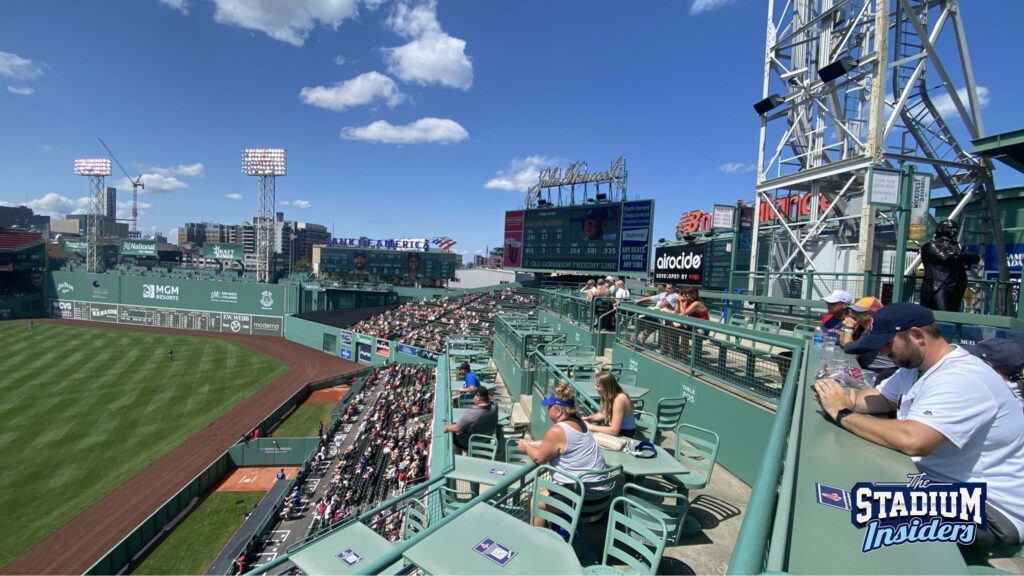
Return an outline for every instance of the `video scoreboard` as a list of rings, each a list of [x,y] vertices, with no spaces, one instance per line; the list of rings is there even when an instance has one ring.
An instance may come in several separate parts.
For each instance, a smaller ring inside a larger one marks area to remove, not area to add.
[[[577,206],[546,208],[506,212],[503,264],[505,268],[544,271],[565,271],[640,274],[648,272],[654,207],[653,199],[618,203],[602,203]]]
[[[323,246],[320,250],[318,269],[319,273],[338,273],[356,275],[365,274],[384,279],[417,278],[437,280],[454,279],[458,261],[460,257],[457,253],[437,251],[424,252],[375,249],[356,247]]]

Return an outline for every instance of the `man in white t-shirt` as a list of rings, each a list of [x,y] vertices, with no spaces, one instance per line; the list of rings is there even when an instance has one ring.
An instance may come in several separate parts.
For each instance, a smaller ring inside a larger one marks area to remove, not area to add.
[[[876,312],[871,332],[849,345],[845,350],[853,354],[876,351],[891,358],[900,369],[876,388],[850,392],[829,379],[817,381],[814,387],[823,409],[840,426],[865,439],[911,456],[918,469],[937,481],[982,482],[987,483],[987,530],[979,530],[976,543],[985,546],[1018,544],[1024,540],[1024,413],[1001,377],[986,364],[962,348],[951,345],[943,338],[930,310],[916,304],[894,303]],[[870,413],[886,413],[897,410],[897,420],[865,416]]]

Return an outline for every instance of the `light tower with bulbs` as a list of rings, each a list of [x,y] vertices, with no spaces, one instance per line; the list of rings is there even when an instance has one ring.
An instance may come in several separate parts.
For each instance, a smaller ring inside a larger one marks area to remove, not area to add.
[[[271,281],[273,273],[275,198],[276,194],[276,176],[286,176],[286,150],[279,148],[253,148],[243,150],[242,169],[244,175],[259,177],[258,202],[258,214],[256,223],[257,281],[266,283]]]
[[[105,214],[104,205],[104,177],[111,174],[111,160],[104,158],[97,159],[75,159],[74,164],[74,170],[76,175],[88,177],[90,190],[89,199],[89,210],[87,222],[87,272],[102,272],[102,260],[99,248],[99,237],[101,217]]]

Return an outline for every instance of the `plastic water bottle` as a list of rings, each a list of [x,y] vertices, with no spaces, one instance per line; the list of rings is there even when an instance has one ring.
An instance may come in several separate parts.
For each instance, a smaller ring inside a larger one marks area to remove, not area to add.
[[[813,336],[813,343],[814,347],[818,349],[822,349],[824,333],[820,326],[815,329]]]
[[[834,334],[830,333],[824,335],[823,349],[821,353],[822,367],[824,368],[835,367],[836,363],[836,358],[835,353],[838,336]]]

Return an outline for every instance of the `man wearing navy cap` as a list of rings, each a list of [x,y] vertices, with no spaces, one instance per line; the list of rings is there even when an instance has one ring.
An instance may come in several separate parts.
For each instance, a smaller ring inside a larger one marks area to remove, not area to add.
[[[1007,385],[1024,408],[1024,378],[1021,377],[1024,370],[1024,351],[1019,344],[1011,340],[999,338],[993,338],[980,341],[974,345],[963,345],[964,349],[981,359],[1003,377]]]
[[[976,543],[982,545],[1016,545],[1024,539],[1024,448],[1024,413],[1000,376],[981,360],[944,339],[931,311],[915,303],[895,303],[884,307],[875,314],[871,332],[843,348],[849,355],[876,351],[891,358],[900,369],[876,388],[854,391],[843,388],[833,379],[818,380],[814,387],[823,410],[841,427],[867,440],[911,456],[917,468],[933,480],[943,482],[987,482],[986,512],[988,528],[978,531]],[[870,413],[882,414],[897,411],[897,420],[865,416]]]

